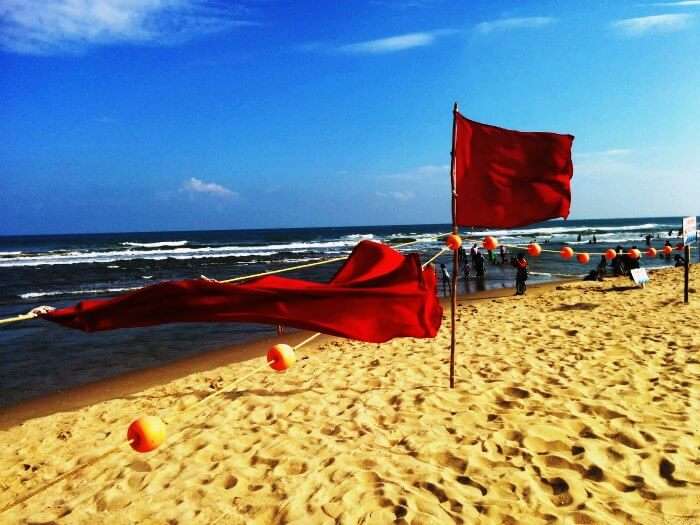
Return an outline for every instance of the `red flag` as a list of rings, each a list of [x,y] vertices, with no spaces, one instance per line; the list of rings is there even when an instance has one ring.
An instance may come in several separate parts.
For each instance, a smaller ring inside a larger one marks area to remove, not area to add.
[[[573,173],[571,150],[574,137],[570,135],[542,132],[520,132],[483,124],[470,120],[455,112],[455,167],[457,202],[456,224],[461,226],[480,227],[501,227],[506,228],[522,226],[552,218],[568,216],[571,198],[570,183]]]
[[[418,254],[404,255],[385,245],[363,240],[356,246],[351,255],[329,283],[318,283],[275,276],[263,277],[240,284],[229,284],[203,279],[164,282],[110,299],[81,301],[74,306],[53,311],[41,317],[66,326],[87,331],[96,331],[179,322],[243,322],[276,324],[311,330],[369,342],[383,342],[395,337],[434,337],[441,323],[442,309],[437,300],[435,274],[431,268],[422,270]]]

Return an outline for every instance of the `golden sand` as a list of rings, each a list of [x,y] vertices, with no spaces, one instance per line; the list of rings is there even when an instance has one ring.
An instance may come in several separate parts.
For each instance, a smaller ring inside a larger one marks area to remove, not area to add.
[[[298,364],[283,375],[264,370],[239,383],[233,391],[194,405],[205,396],[225,387],[261,365],[262,357],[201,372],[129,395],[27,421],[0,432],[0,508],[6,507],[76,467],[86,465],[73,474],[0,514],[0,523],[318,524],[581,523],[700,524],[700,297],[691,292],[690,305],[682,304],[682,268],[656,272],[646,289],[633,288],[627,279],[563,284],[524,296],[462,302],[458,315],[457,385],[448,389],[449,322],[434,340],[399,339],[380,345],[322,338],[300,351]],[[124,439],[129,422],[141,414],[159,414],[169,425],[169,439],[159,449],[146,455],[133,452]],[[700,279],[700,266],[693,267],[691,286]],[[289,335],[290,344],[302,340],[305,334]],[[115,446],[116,450],[97,461],[92,461]]]

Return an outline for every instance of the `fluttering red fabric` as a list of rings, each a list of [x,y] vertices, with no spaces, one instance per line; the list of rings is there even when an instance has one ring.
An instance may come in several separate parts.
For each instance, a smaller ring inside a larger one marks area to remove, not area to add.
[[[458,226],[511,228],[530,224],[557,217],[568,218],[571,197],[570,183],[573,173],[571,150],[574,137],[570,135],[545,132],[520,132],[475,122],[456,113],[455,165],[456,177],[457,207],[456,220]]]
[[[73,306],[52,311],[41,317],[65,326],[91,332],[96,331],[180,322],[241,322],[277,324],[371,342],[383,342],[398,336],[433,338],[436,334],[442,321],[442,309],[437,299],[435,273],[430,267],[422,270],[418,254],[404,255],[385,245],[370,241],[361,241],[329,283],[318,283],[275,276],[267,276],[239,284],[230,284],[202,279],[171,281],[160,283],[110,299],[82,301]]]

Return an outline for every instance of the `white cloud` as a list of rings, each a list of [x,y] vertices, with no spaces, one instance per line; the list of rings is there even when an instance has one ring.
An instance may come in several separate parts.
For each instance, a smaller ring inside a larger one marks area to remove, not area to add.
[[[651,4],[655,6],[670,7],[677,7],[696,6],[700,6],[700,0],[681,0],[683,1],[670,2],[666,2]]]
[[[550,17],[521,17],[505,18],[497,20],[482,22],[476,25],[476,31],[483,34],[486,34],[498,31],[504,31],[523,28],[537,28],[546,26],[552,24],[557,19]]]
[[[193,177],[184,182],[180,190],[191,193],[203,193],[221,197],[229,198],[238,196],[238,193],[235,192],[218,184],[209,182],[205,182],[199,179]]]
[[[633,18],[618,20],[612,24],[613,28],[619,31],[624,35],[633,37],[651,33],[665,33],[679,31],[688,27],[694,15],[683,13],[677,14],[665,14]]]
[[[80,52],[91,46],[114,43],[169,44],[180,42],[196,36],[222,31],[238,26],[254,24],[242,17],[247,14],[244,8],[234,5],[218,6],[212,5],[205,0],[1,0],[0,5],[0,48],[10,52],[41,55]]]
[[[383,178],[407,181],[424,181],[427,179],[443,177],[447,181],[449,181],[450,173],[450,164],[445,164],[443,165],[427,165],[419,166],[409,170],[384,176]]]
[[[405,10],[403,9],[424,8],[428,8],[435,7],[436,0],[371,0],[370,4],[375,6],[398,9]]]
[[[610,177],[622,175],[632,175],[638,167],[632,154],[634,150],[626,149],[608,149],[610,150],[574,154],[574,172],[576,177]]]
[[[454,34],[455,30],[438,30],[434,31],[410,33],[378,39],[360,42],[340,46],[334,49],[342,53],[353,54],[379,54],[392,53],[409,49],[428,46],[432,45],[438,37]],[[310,50],[318,49],[321,44],[312,44],[307,48]]]
[[[377,191],[376,195],[383,198],[390,198],[398,201],[405,202],[411,200],[415,198],[415,193],[410,191],[395,191],[381,192]]]

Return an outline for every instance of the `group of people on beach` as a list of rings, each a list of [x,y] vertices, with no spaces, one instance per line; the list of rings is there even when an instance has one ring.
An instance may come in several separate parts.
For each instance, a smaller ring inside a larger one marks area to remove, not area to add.
[[[458,248],[458,267],[461,271],[465,282],[469,281],[473,269],[477,280],[482,281],[485,279],[485,263],[487,259],[492,265],[503,265],[507,264],[508,256],[508,251],[506,247],[502,245],[499,246],[498,255],[492,250],[487,250],[486,258],[475,242],[467,255],[466,249],[463,247]],[[516,257],[510,257],[510,264],[516,268],[516,295],[524,294],[526,289],[525,282],[528,278],[527,263],[524,253],[520,252]],[[451,278],[445,264],[441,262],[440,269],[444,295],[448,295],[449,285]]]
[[[485,280],[485,262],[495,265],[506,265],[508,260],[508,249],[501,244],[498,249],[498,254],[493,250],[487,250],[487,256],[483,254],[475,242],[468,253],[463,246],[458,249],[458,266],[466,283],[474,270],[476,280],[481,281]],[[609,263],[612,275],[617,276],[627,276],[631,277],[633,269],[641,268],[639,259],[630,256],[621,245],[617,245],[615,249],[616,255]],[[525,293],[528,276],[528,262],[523,252],[514,257],[510,257],[509,264],[516,269],[516,295],[520,295]],[[608,262],[605,255],[601,255],[600,260],[595,269],[590,271],[583,280],[603,280],[608,273]],[[445,264],[440,264],[444,295],[448,294],[451,278]],[[685,258],[677,253],[673,258],[676,267],[685,265]],[[642,237],[647,247],[651,247],[654,236],[650,233]],[[595,234],[588,240],[588,244],[597,244],[598,242]],[[661,252],[658,257],[670,260],[672,255]],[[667,238],[663,247],[672,246]],[[582,240],[582,235],[578,233],[577,238],[578,243]],[[668,232],[669,239],[673,236],[673,229]],[[678,236],[682,236],[682,231],[678,230]],[[632,249],[638,249],[635,244]],[[657,239],[661,236],[657,234]]]
[[[597,244],[598,242],[595,234],[593,234],[591,238],[591,239],[588,240],[588,244]],[[580,232],[577,236],[577,242],[581,242],[582,240],[582,235]]]
[[[625,276],[632,277],[632,270],[640,267],[639,259],[630,256],[620,244],[615,247],[616,256],[610,262],[611,271],[614,276]],[[601,281],[606,276],[607,272],[608,263],[605,255],[601,255],[600,260],[595,270],[591,270],[584,278],[584,280],[596,280]],[[685,266],[685,258],[679,254],[673,255],[674,267]],[[661,252],[658,256],[667,260],[671,260],[671,255]],[[666,240],[664,247],[672,247],[670,241]],[[651,246],[650,239],[644,238],[649,243],[646,245]],[[631,249],[637,249],[637,245],[633,245]],[[676,248],[680,247],[677,244]]]

